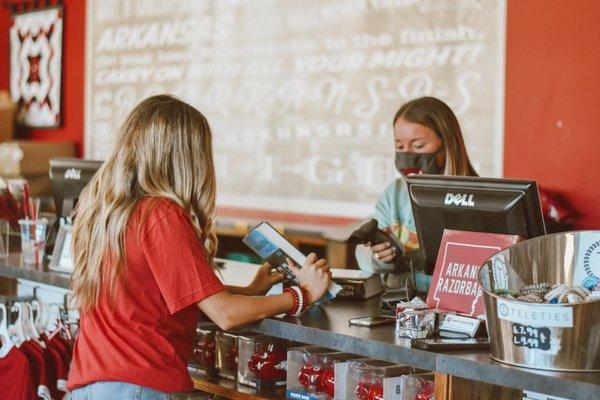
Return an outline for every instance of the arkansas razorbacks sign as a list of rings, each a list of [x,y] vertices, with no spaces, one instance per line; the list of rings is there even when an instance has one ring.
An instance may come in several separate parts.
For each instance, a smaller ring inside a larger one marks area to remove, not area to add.
[[[433,308],[439,308],[458,312],[470,316],[479,316],[485,312],[482,296],[483,292],[477,278],[477,274],[482,264],[491,256],[499,251],[516,243],[520,240],[520,236],[449,230],[445,230],[441,242],[430,289],[428,293],[427,304]]]

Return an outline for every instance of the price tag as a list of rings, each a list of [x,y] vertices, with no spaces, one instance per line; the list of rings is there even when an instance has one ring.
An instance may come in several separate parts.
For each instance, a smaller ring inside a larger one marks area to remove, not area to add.
[[[461,333],[465,334],[470,337],[474,337],[480,325],[481,321],[479,319],[450,314],[448,314],[444,319],[440,325],[439,330],[443,331]]]
[[[550,335],[551,333],[549,328],[541,327],[535,327],[523,325],[516,323],[512,324],[513,344],[517,346],[531,348],[531,349],[550,350]]]

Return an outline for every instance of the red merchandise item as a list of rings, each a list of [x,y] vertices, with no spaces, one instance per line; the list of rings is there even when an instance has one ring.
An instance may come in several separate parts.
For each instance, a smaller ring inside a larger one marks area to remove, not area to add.
[[[126,280],[116,288],[114,303],[109,301],[106,285],[102,286],[99,305],[90,311],[81,313],[79,334],[75,343],[68,383],[69,390],[100,381],[121,381],[143,386],[166,392],[190,391],[194,387],[188,373],[187,362],[191,357],[195,339],[196,327],[200,317],[198,302],[223,290],[223,285],[206,259],[202,245],[199,240],[188,215],[182,208],[169,200],[156,198],[145,198],[139,202],[131,216],[124,236]]]
[[[230,371],[234,372],[238,370],[238,348],[237,343],[233,343],[225,356],[225,362],[227,370]]]
[[[43,386],[47,387],[50,392],[52,398],[55,399],[61,397],[61,393],[57,390],[57,380],[56,371],[52,357],[50,352],[46,345],[42,342],[41,344],[34,340],[30,342],[38,352],[41,353],[44,358],[44,362],[45,376],[46,382],[43,383]]]
[[[310,363],[306,363],[301,366],[301,369],[298,378],[299,383],[307,390],[310,390],[311,383],[312,379],[313,371],[312,365]]]
[[[53,335],[55,336],[50,335],[51,339],[44,335],[42,336],[44,341],[47,345],[52,345],[60,354],[64,364],[68,367],[69,367],[71,360],[71,351],[70,346],[67,339],[59,334]]]
[[[28,358],[19,348],[12,346],[9,349],[5,343],[2,350],[0,348],[0,399],[23,400],[33,400],[38,398],[36,391],[34,389],[35,385],[32,373],[32,367]]]
[[[51,398],[50,386],[51,386],[48,374],[48,367],[43,353],[37,344],[30,341],[25,341],[20,348],[29,361],[33,376],[34,384],[34,388],[39,396],[45,398]]]
[[[573,222],[576,218],[576,214],[571,207],[566,207],[564,201],[559,194],[538,187],[538,191],[543,215],[545,220],[553,221],[559,223],[566,223]]]
[[[371,384],[367,382],[359,382],[355,390],[356,395],[357,399],[362,400],[368,400]]]
[[[321,375],[317,383],[317,392],[326,394],[329,396],[333,397],[333,393],[335,389],[335,374],[332,366],[328,366],[321,369]]]
[[[434,382],[425,380],[421,380],[420,382],[420,386],[419,391],[416,396],[414,400],[434,400],[435,396],[435,386]]]
[[[70,353],[63,341],[59,339],[61,335],[50,335],[51,339],[43,333],[41,336],[48,349],[53,364],[56,377],[56,387],[59,391],[66,392],[67,390],[67,380],[69,371],[70,359]],[[62,397],[59,394],[58,398]]]
[[[259,379],[263,380],[280,381],[286,379],[286,368],[285,363],[287,359],[287,350],[279,347],[272,343],[263,344],[261,343],[256,344],[255,351],[248,362],[248,367],[250,371],[254,372]]]
[[[359,382],[355,390],[356,395],[358,400],[383,400],[383,385],[380,379],[373,381],[367,379]]]
[[[73,349],[73,345],[72,341],[67,338],[60,333],[57,333],[52,339],[56,338],[59,342],[63,344],[63,345],[66,350],[66,351],[70,361],[70,357],[71,359]]]
[[[54,395],[54,398],[59,398],[62,396],[58,391],[66,392],[66,384],[68,376],[68,371],[67,367],[63,363],[60,354],[53,348],[49,348],[48,351],[56,380],[54,385],[57,391]]]
[[[194,358],[202,367],[209,368],[214,368],[216,356],[215,341],[214,333],[211,332],[203,334],[203,336],[199,336],[196,344],[193,351]]]
[[[477,279],[477,274],[482,264],[492,255],[505,248],[515,244],[520,240],[520,236],[451,230],[445,229],[441,241],[434,271],[426,302],[429,307],[434,308],[455,311],[472,317],[476,317],[485,313],[485,307],[483,299],[483,291]]]
[[[299,373],[298,381],[308,392],[327,393],[333,393],[329,396],[333,396],[334,384],[334,376],[332,367],[313,366],[309,361],[308,363],[303,364]]]
[[[56,384],[56,389],[66,393],[66,386],[68,375],[68,366],[64,364],[64,363],[59,351],[54,347],[54,344],[51,340],[50,342],[46,342],[48,354],[50,355],[51,365],[56,379],[55,386]],[[57,399],[62,397],[59,392],[53,392],[53,397]]]
[[[380,384],[376,384],[372,385],[369,391],[368,398],[368,400],[383,400],[383,386]]]
[[[335,376],[333,367],[327,367],[322,370],[321,381],[320,379],[321,385],[316,389],[320,392],[326,393],[328,396],[333,397],[335,388]]]

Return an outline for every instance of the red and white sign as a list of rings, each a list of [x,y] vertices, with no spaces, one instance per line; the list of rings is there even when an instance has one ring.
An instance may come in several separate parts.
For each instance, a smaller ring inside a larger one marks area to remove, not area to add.
[[[454,311],[470,316],[478,316],[486,313],[482,297],[483,291],[477,280],[477,274],[482,264],[492,255],[503,249],[516,243],[520,240],[520,236],[487,233],[445,230],[441,242],[431,285],[428,294],[427,303],[429,307],[438,308]]]

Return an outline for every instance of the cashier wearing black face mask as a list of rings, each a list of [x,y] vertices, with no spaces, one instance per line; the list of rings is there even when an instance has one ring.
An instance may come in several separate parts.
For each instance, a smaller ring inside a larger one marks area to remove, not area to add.
[[[395,164],[401,176],[389,186],[379,199],[375,209],[374,218],[378,220],[379,227],[396,238],[407,255],[418,249],[417,235],[405,178],[410,173],[438,174],[449,175],[477,176],[468,158],[458,120],[452,111],[444,102],[432,97],[422,97],[404,104],[395,115],[393,123],[395,150]],[[358,246],[356,255],[360,269],[384,274],[386,285],[393,287],[403,286],[407,274],[402,272],[391,262],[396,256],[395,249],[387,244],[381,244],[370,247]]]

